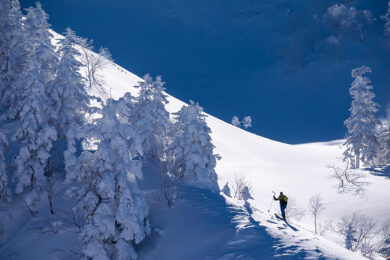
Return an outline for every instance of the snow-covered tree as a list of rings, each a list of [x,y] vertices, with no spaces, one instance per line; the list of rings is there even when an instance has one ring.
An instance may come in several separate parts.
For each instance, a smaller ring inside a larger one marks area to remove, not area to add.
[[[247,128],[252,127],[252,120],[251,116],[247,116],[243,118],[242,124],[244,128]]]
[[[26,38],[28,42],[28,48],[29,54],[26,58],[26,68],[23,73],[15,82],[16,89],[14,102],[11,106],[9,116],[20,121],[20,127],[16,132],[14,137],[20,144],[20,150],[14,161],[15,168],[14,175],[16,182],[15,193],[20,194],[26,190],[31,191],[26,199],[26,203],[29,208],[33,208],[41,193],[44,189],[46,185],[47,179],[45,175],[45,170],[53,147],[53,143],[57,140],[57,133],[55,128],[50,124],[49,117],[52,107],[51,101],[47,95],[47,89],[52,86],[57,62],[54,46],[50,45],[52,36],[50,33],[46,15],[38,3],[36,8],[29,8],[25,21],[25,26],[27,31]]]
[[[345,159],[349,159],[354,162],[352,163],[355,168],[360,168],[360,160],[369,166],[373,163],[377,155],[377,149],[379,145],[376,134],[377,125],[381,123],[376,119],[374,114],[378,111],[379,105],[372,100],[375,96],[372,92],[371,80],[369,78],[362,76],[366,73],[371,72],[370,68],[366,66],[363,66],[352,70],[352,76],[354,80],[349,91],[353,99],[350,110],[351,114],[349,118],[344,123],[348,130],[345,144],[347,149],[344,153]]]
[[[141,163],[137,158],[141,152],[141,145],[135,129],[129,124],[124,122],[118,117],[119,113],[118,101],[108,100],[101,112],[102,116],[86,128],[87,137],[98,140],[97,151],[84,151],[80,156],[77,171],[78,180],[83,184],[81,188],[69,192],[76,197],[77,203],[73,210],[75,214],[82,214],[84,218],[84,223],[81,234],[83,253],[87,259],[135,259],[137,255],[132,243],[140,243],[150,231],[147,218],[148,208],[143,194],[139,188],[137,180],[142,178]]]
[[[167,96],[164,92],[164,82],[162,82],[161,77],[157,76],[155,81],[149,75],[145,75],[142,82],[140,82],[138,87],[139,91],[139,95],[134,106],[133,116],[132,121],[142,141],[144,154],[146,157],[157,158],[161,158],[167,145],[167,138],[171,123],[169,118],[169,114],[164,106],[168,103]]]
[[[388,3],[388,9],[385,15],[381,16],[381,18],[385,21],[384,28],[384,35],[386,36],[390,36],[390,0]]]
[[[23,106],[23,101],[29,94],[31,90],[29,85],[24,83],[30,81],[29,77],[33,70],[37,70],[38,75],[33,76],[39,80],[43,91],[45,91],[40,94],[44,95],[46,90],[52,88],[54,78],[58,61],[57,56],[55,52],[55,48],[52,44],[51,40],[53,36],[49,31],[48,16],[44,11],[39,3],[37,3],[35,8],[33,7],[28,8],[26,17],[24,21],[25,35],[25,46],[24,46],[28,53],[26,59],[24,71],[18,77],[12,92],[11,95],[11,102],[8,115],[11,119],[18,118]],[[30,83],[35,84],[32,80]],[[50,103],[44,105],[50,105]]]
[[[200,106],[191,101],[190,105],[181,107],[183,108],[175,114],[177,122],[175,123],[179,132],[167,150],[168,163],[170,166],[170,173],[188,185],[197,187],[206,188],[213,190],[218,190],[217,180],[217,176],[215,172],[216,160],[215,156],[213,152],[214,148],[210,136],[211,130],[207,125],[204,114]]]
[[[59,46],[57,53],[59,60],[56,77],[52,88],[48,89],[48,94],[52,103],[52,108],[50,112],[50,122],[57,128],[59,142],[67,142],[67,149],[64,153],[65,167],[67,174],[67,180],[75,179],[74,172],[74,168],[77,162],[76,153],[76,147],[78,142],[76,136],[81,127],[85,124],[85,114],[90,110],[89,106],[90,98],[84,87],[83,78],[79,72],[82,65],[77,59],[80,55],[79,51],[75,47],[78,38],[70,28],[66,28],[64,38],[59,41]]]
[[[51,114],[51,119],[58,130],[58,133],[61,138],[65,137],[70,129],[77,127],[79,127],[85,123],[85,113],[89,111],[89,107],[90,97],[86,91],[83,84],[83,78],[79,72],[82,65],[77,59],[80,55],[79,51],[75,48],[77,37],[73,31],[69,28],[67,28],[63,39],[59,40],[59,47],[57,53],[58,57],[60,57],[57,69],[57,74],[55,80],[54,88],[49,89],[49,95],[53,103],[53,106]]]
[[[45,86],[40,73],[38,65],[32,61],[33,59],[29,58],[29,68],[26,72],[24,77],[27,81],[24,82],[26,89],[23,96],[20,100],[21,108],[18,112],[18,119],[20,117],[21,125],[16,134],[15,137],[21,145],[19,153],[14,161],[16,168],[14,173],[17,180],[16,193],[22,193],[26,187],[33,188],[42,189],[44,180],[44,171],[47,161],[50,156],[50,151],[53,147],[53,143],[57,138],[57,134],[54,128],[49,125],[47,116],[49,113],[50,103],[45,93]]]
[[[232,121],[231,120],[232,125],[237,126],[235,127],[239,127],[241,123],[238,117],[237,116],[233,116]]]
[[[252,120],[251,116],[245,116],[241,122],[237,116],[233,116],[232,121],[231,120],[232,125],[236,126],[237,127],[241,127],[241,126],[246,129],[247,128],[251,127],[252,125]]]
[[[11,201],[11,196],[12,196],[10,188],[9,183],[5,161],[4,155],[5,149],[8,144],[8,142],[6,136],[0,130],[0,201]]]
[[[97,53],[98,54],[94,53],[93,41],[84,38],[78,37],[78,44],[81,48],[82,55],[80,56],[82,61],[84,65],[84,71],[88,86],[90,89],[94,86],[101,85],[103,82],[101,77],[99,74],[104,67],[111,61],[113,61],[112,57],[108,49],[101,47]]]
[[[390,164],[390,123],[386,122],[388,123],[384,123],[380,131],[378,138],[380,146],[379,145],[378,159],[380,164]]]
[[[335,4],[329,7],[328,6],[327,12],[324,17],[329,26],[335,31],[337,37],[339,37],[339,35],[342,30],[346,30],[352,27],[353,26],[356,13],[356,9],[352,7],[348,7],[342,4]]]
[[[0,107],[6,108],[14,102],[11,97],[15,92],[14,82],[22,73],[24,69],[25,59],[27,54],[26,49],[26,42],[22,22],[22,14],[20,10],[20,5],[18,0],[0,0],[0,87]]]
[[[372,13],[368,10],[358,10],[354,7],[348,7],[342,4],[334,4],[327,9],[327,12],[324,17],[326,22],[329,26],[335,33],[339,39],[342,31],[346,31],[351,30],[358,31],[360,36],[360,40],[362,41],[365,39],[363,30],[366,25],[373,23],[373,17]]]
[[[358,10],[356,14],[355,20],[356,24],[356,28],[359,33],[360,37],[360,40],[363,41],[365,40],[364,31],[364,27],[373,23],[374,19],[372,13],[368,10]]]

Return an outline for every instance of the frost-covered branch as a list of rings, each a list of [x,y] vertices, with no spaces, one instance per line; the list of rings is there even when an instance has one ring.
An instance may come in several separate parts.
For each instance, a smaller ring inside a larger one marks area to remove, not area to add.
[[[97,54],[94,53],[93,41],[84,38],[78,37],[78,43],[81,47],[81,53],[82,51],[81,59],[85,67],[85,73],[89,88],[103,84],[102,78],[99,74],[109,63],[113,61],[112,57],[108,49],[103,47],[100,48]]]

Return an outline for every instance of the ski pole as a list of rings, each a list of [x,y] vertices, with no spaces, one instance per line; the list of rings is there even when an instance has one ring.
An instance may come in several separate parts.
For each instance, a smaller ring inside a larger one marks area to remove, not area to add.
[[[272,206],[274,200],[275,199],[271,198],[271,202],[270,206],[268,210],[269,213]],[[272,191],[274,195],[275,195],[275,192]]]

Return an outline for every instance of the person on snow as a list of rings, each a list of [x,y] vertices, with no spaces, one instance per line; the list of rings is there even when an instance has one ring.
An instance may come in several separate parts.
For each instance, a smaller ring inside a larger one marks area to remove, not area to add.
[[[283,192],[280,192],[280,194],[278,198],[275,197],[275,193],[273,197],[275,201],[276,200],[279,200],[280,202],[280,206],[281,212],[283,219],[286,219],[285,210],[287,206],[288,199],[287,196],[284,195]]]

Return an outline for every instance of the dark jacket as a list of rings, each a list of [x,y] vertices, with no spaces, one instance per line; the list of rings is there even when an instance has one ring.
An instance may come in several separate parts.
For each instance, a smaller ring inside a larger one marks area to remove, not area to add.
[[[283,195],[279,195],[279,197],[277,198],[274,196],[273,195],[274,200],[278,200],[280,201],[280,205],[283,206],[287,206],[288,199],[287,196]]]

